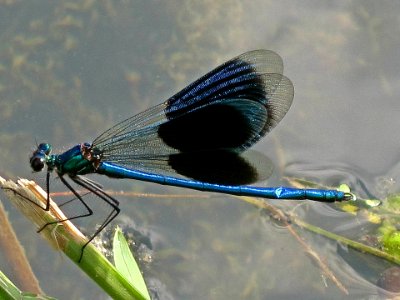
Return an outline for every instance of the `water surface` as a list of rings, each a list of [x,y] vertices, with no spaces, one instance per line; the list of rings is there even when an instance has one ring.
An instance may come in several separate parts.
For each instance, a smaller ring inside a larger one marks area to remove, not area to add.
[[[51,142],[55,151],[62,151],[79,142],[90,141],[113,124],[162,101],[219,64],[245,51],[264,48],[278,52],[284,60],[286,76],[293,81],[295,88],[294,104],[285,119],[255,147],[275,162],[275,173],[267,184],[274,185],[288,184],[281,177],[292,176],[310,179],[322,184],[335,186],[347,182],[358,195],[384,198],[390,192],[398,192],[400,142],[395,135],[400,127],[399,84],[400,8],[395,0],[378,3],[371,1],[207,1],[200,3],[196,1],[110,1],[7,1],[0,4],[0,145],[1,149],[0,172],[2,176],[35,178],[29,169],[28,158],[37,141]],[[184,199],[173,197],[120,197],[123,212],[115,223],[124,225],[140,239],[139,254],[152,256],[142,264],[145,277],[161,299],[357,299],[377,299],[378,292],[375,284],[381,271],[392,265],[347,249],[333,241],[297,228],[297,232],[324,261],[349,292],[348,297],[324,273],[310,254],[287,229],[279,225],[264,211],[231,196],[199,193],[138,182],[109,180],[95,177],[109,189],[149,193],[193,195]],[[48,295],[65,299],[107,299],[104,293],[67,260],[46,245],[32,226],[4,200],[11,220],[44,290]],[[357,240],[372,228],[331,205],[270,201],[285,211],[292,210],[309,222]],[[98,222],[84,220],[81,225],[88,230]],[[7,273],[6,258],[1,257],[1,269]]]

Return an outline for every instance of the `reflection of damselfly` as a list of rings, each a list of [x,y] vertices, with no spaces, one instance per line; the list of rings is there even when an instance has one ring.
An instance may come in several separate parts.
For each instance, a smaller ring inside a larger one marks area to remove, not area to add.
[[[199,79],[166,101],[126,120],[106,131],[92,142],[79,144],[61,154],[51,154],[51,144],[41,143],[30,159],[31,166],[34,171],[40,171],[47,165],[47,192],[49,192],[49,176],[54,169],[62,181],[86,207],[88,212],[68,219],[74,219],[91,215],[92,210],[72,187],[64,175],[68,175],[71,180],[90,191],[109,204],[114,209],[90,239],[88,243],[120,213],[119,202],[107,193],[96,183],[81,175],[93,173],[103,174],[115,178],[127,178],[204,191],[278,199],[309,199],[319,201],[339,201],[351,199],[351,194],[333,190],[301,189],[282,187],[271,188],[248,186],[259,178],[257,167],[249,163],[240,153],[249,148],[279,123],[290,107],[293,99],[293,84],[283,74],[283,64],[279,55],[269,50],[258,50],[245,53],[225,63]],[[45,209],[49,209],[49,201]]]

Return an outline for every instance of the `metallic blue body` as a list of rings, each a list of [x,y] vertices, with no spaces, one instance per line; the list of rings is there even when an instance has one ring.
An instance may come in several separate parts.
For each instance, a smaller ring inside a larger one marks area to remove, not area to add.
[[[303,189],[284,187],[266,187],[240,186],[232,186],[208,183],[197,181],[149,173],[133,170],[107,162],[102,162],[96,171],[96,173],[107,175],[107,176],[117,178],[125,178],[151,182],[166,185],[193,189],[203,191],[215,192],[229,194],[240,196],[249,196],[273,199],[282,199],[303,200],[305,199],[328,202],[340,201],[344,200],[345,195],[343,192],[334,190],[310,189]]]
[[[350,198],[345,193],[333,190],[303,189],[280,187],[267,188],[250,186],[260,180],[257,164],[251,163],[242,158],[241,154],[274,128],[282,119],[291,106],[293,98],[293,85],[283,74],[283,64],[279,55],[269,50],[257,50],[245,53],[223,64],[202,77],[162,103],[119,123],[102,134],[91,143],[78,144],[60,155],[51,154],[51,145],[42,143],[31,157],[31,165],[34,171],[40,171],[46,164],[49,172],[55,170],[60,177],[67,175],[79,184],[82,184],[81,175],[97,173],[116,178],[128,178],[205,191],[279,199],[307,199],[321,201],[340,201]]]
[[[91,192],[109,204],[114,209],[88,242],[110,223],[120,212],[118,201],[104,191],[101,186],[82,175],[96,173],[115,178],[127,178],[204,191],[277,199],[307,199],[326,202],[340,201],[353,199],[351,194],[333,190],[305,189],[282,187],[256,187],[250,185],[265,178],[263,172],[259,170],[260,161],[253,163],[245,157],[244,152],[274,128],[283,118],[291,106],[295,90],[290,80],[283,75],[283,62],[279,55],[274,52],[266,50],[257,50],[244,53],[226,62],[195,81],[166,101],[117,124],[100,135],[91,143],[78,144],[62,154],[51,154],[51,145],[46,143],[39,144],[29,160],[33,171],[38,172],[47,166],[47,192],[49,193],[49,178],[52,171],[56,172],[61,180],[85,207],[88,212],[68,219],[84,217],[93,214],[91,209],[69,182],[67,178]],[[49,198],[45,210],[49,210]]]
[[[79,144],[59,155],[51,155],[51,161],[59,174],[70,174],[83,175],[94,172],[94,169],[92,163],[83,157],[82,150],[82,145]]]

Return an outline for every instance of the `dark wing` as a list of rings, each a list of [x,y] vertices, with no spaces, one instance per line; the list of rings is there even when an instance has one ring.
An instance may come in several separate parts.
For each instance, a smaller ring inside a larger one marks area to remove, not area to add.
[[[220,168],[229,165],[243,165],[238,154],[252,145],[279,123],[290,107],[293,97],[293,86],[289,79],[282,75],[283,68],[282,61],[278,54],[265,50],[257,50],[242,54],[211,71],[163,103],[147,110],[118,124],[102,134],[92,144],[103,152],[103,160],[111,162],[131,168],[153,173],[175,173],[205,181],[194,173],[190,175],[191,161],[194,168],[198,168],[195,163],[199,156],[208,157],[230,157]],[[184,162],[185,170],[181,169]],[[219,164],[217,159],[213,164]]]

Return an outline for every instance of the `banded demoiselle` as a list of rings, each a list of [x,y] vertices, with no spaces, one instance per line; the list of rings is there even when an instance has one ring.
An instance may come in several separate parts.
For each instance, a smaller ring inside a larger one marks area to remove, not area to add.
[[[285,187],[259,187],[246,185],[258,180],[257,168],[244,159],[241,153],[253,145],[274,128],[283,118],[292,104],[294,90],[291,81],[283,75],[283,65],[281,57],[273,51],[265,50],[255,50],[240,55],[223,64],[194,82],[164,102],[121,122],[104,132],[91,143],[81,143],[61,154],[51,154],[51,145],[47,143],[40,143],[30,159],[31,168],[37,173],[47,166],[47,191],[49,195],[49,175],[54,170],[61,180],[83,204],[87,210],[84,214],[69,218],[69,220],[92,215],[92,210],[72,186],[67,178],[98,196],[112,207],[112,212],[95,233],[82,248],[81,259],[85,246],[119,214],[120,210],[118,201],[104,191],[100,185],[83,176],[92,173],[103,174],[113,178],[127,178],[204,191],[278,199],[306,199],[332,202],[352,199],[352,194],[334,190],[308,189],[300,189]],[[49,210],[49,200],[45,209]]]

